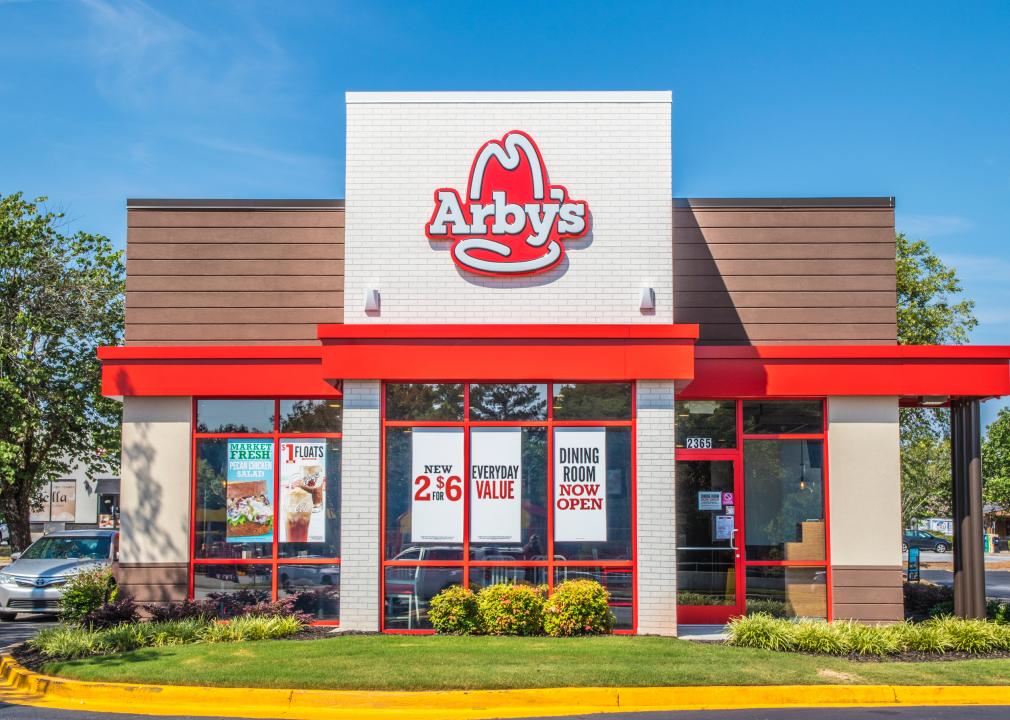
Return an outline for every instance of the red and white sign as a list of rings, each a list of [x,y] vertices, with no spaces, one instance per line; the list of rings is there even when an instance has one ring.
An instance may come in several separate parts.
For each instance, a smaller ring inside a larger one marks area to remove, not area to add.
[[[463,505],[463,480],[465,476],[463,428],[424,428],[414,427],[412,434],[411,542],[425,542],[462,543],[464,518]]]
[[[539,149],[529,134],[513,129],[498,140],[489,140],[478,151],[472,164],[464,198],[453,188],[439,188],[434,192],[435,208],[425,228],[426,236],[432,240],[453,241],[452,258],[461,269],[480,274],[513,276],[539,273],[556,266],[564,256],[563,240],[586,236],[589,225],[589,210],[587,202],[569,199],[565,186],[551,184]]]
[[[522,437],[522,427],[489,427],[473,429],[471,433],[470,469],[471,479],[470,542],[521,543]]]
[[[606,469],[606,429],[602,427],[566,427],[554,429],[554,475],[553,492],[554,514],[554,542],[577,542],[594,541],[605,542],[607,538]]]

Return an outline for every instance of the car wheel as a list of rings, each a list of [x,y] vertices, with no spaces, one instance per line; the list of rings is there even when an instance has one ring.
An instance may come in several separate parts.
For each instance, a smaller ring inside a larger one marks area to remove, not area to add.
[[[16,618],[16,613],[2,612],[0,615],[0,622],[13,622]]]
[[[909,548],[908,544],[903,542],[902,545],[902,551],[903,553],[907,553],[909,549]]]
[[[946,543],[937,543],[934,547],[934,551],[938,553],[944,553],[948,551],[948,547]]]

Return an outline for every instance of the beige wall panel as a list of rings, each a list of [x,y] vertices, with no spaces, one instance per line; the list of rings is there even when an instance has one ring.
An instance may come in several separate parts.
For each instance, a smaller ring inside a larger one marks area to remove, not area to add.
[[[251,244],[263,243],[268,244],[284,243],[299,244],[327,244],[344,242],[344,227],[240,227],[130,227],[129,232],[129,241],[131,245],[244,243]]]
[[[121,483],[121,523],[120,562],[124,564],[188,562],[191,470],[191,426],[192,404],[189,397],[126,397],[123,406]]]
[[[901,531],[898,403],[896,397],[829,397],[828,402],[828,427],[830,523],[832,563],[839,565],[882,566],[892,567],[901,565]]]
[[[298,210],[294,211],[274,210],[180,210],[176,209],[156,210],[131,209],[128,214],[128,227],[135,227],[336,227],[344,227],[344,210],[340,208],[331,210]]]
[[[772,228],[795,227],[809,228],[820,227],[830,228],[879,227],[894,229],[894,213],[892,209],[878,208],[840,209],[778,209],[698,209],[676,208],[674,212],[674,227],[767,227]]]

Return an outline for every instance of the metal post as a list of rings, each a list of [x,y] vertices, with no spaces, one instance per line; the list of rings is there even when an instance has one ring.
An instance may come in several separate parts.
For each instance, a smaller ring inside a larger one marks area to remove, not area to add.
[[[980,406],[978,399],[956,399],[951,402],[951,457],[954,515],[954,603],[956,615],[967,618],[985,618],[986,609],[984,555],[982,546],[983,530],[981,468],[981,439]]]

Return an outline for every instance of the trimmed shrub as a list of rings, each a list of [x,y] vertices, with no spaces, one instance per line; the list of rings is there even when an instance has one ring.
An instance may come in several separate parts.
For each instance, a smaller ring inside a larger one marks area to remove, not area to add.
[[[83,618],[81,624],[92,629],[105,629],[128,623],[136,623],[139,618],[138,608],[131,597],[124,595],[118,599],[103,605],[86,614]]]
[[[73,624],[80,624],[88,614],[117,599],[119,590],[110,567],[100,567],[78,572],[63,586],[63,592],[59,603],[61,620]]]
[[[612,631],[614,618],[609,606],[609,593],[598,581],[583,579],[566,581],[557,586],[543,606],[543,629],[546,634],[552,636],[568,636],[606,634]]]
[[[477,595],[477,605],[482,630],[489,635],[537,635],[542,632],[544,599],[540,591],[532,586],[519,584],[497,584],[483,588]]]
[[[432,598],[429,607],[428,616],[435,630],[441,634],[464,635],[475,635],[481,632],[481,623],[476,596],[470,589],[455,585],[445,589]]]
[[[951,587],[922,581],[913,583],[905,582],[903,586],[904,604],[906,616],[915,619],[923,619],[932,615],[943,614],[943,610],[934,610],[938,607],[950,603],[950,608],[945,612],[952,612],[953,596],[953,591]]]

